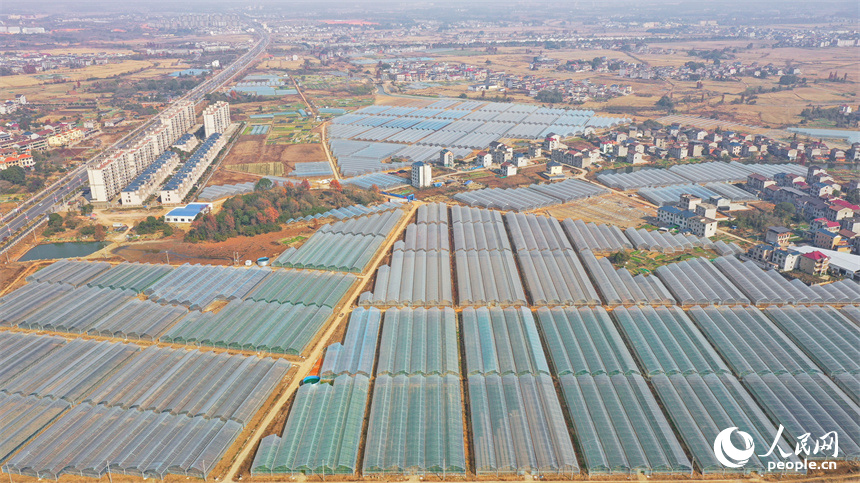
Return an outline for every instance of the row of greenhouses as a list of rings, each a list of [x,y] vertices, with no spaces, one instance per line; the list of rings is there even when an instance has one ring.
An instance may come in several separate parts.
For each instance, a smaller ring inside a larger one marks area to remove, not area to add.
[[[633,246],[638,250],[644,250],[657,251],[670,254],[692,250],[697,247],[701,247],[712,248],[712,243],[708,238],[678,233],[674,234],[669,232],[651,231],[630,227],[625,230],[625,233],[630,240]]]
[[[484,305],[491,304],[524,305],[526,301],[526,297],[513,254],[510,250],[455,250],[455,262],[457,277],[459,304],[464,305]]]
[[[151,411],[236,421],[244,426],[248,423],[286,374],[290,364],[282,359],[261,358],[150,346],[134,358],[95,390],[85,401],[95,404]]]
[[[36,361],[26,357],[10,361],[9,376],[0,386],[0,392],[65,400],[73,404],[79,402],[107,377],[141,349],[135,345],[115,342],[75,339],[50,351],[48,356]]]
[[[532,251],[520,250],[517,254],[526,287],[533,305],[600,305],[601,301],[584,268],[573,249]]]
[[[707,337],[728,362],[730,368],[774,422],[783,426],[791,438],[799,442],[806,432],[822,436],[830,430],[839,433],[839,449],[842,455],[828,455],[828,457],[855,459],[860,457],[860,407],[843,395],[832,381],[822,374],[813,362],[770,321],[757,308],[696,308],[690,314]]]
[[[151,300],[166,304],[178,304],[187,306],[192,309],[203,309],[216,300],[225,300],[242,299],[261,281],[270,274],[272,270],[256,268],[238,268],[222,266],[183,264],[168,273],[143,291]]]
[[[324,226],[318,231],[298,249],[291,248],[284,252],[274,261],[273,265],[297,268],[309,268],[336,271],[353,272],[362,272],[369,263],[373,256],[400,219],[402,212],[398,210],[394,210],[338,222]]]
[[[53,303],[32,307],[33,309],[12,322],[12,325],[33,330],[45,330],[81,333],[101,318],[108,315],[118,307],[135,298],[135,292],[128,290],[115,290],[89,287],[83,286],[66,293],[60,304],[60,299],[55,299]],[[15,299],[15,292],[9,295],[11,299]]]
[[[486,222],[455,222],[452,227],[452,232],[455,250],[512,250],[503,221],[500,218],[498,221]]]
[[[734,448],[752,447],[759,448],[771,448],[778,430],[732,374],[677,374],[669,375],[659,374],[651,377],[650,381],[669,419],[690,452],[693,464],[704,474],[744,473],[774,471],[767,465],[788,462],[796,464],[800,461],[794,453],[794,447],[781,438],[774,452],[756,451],[741,468],[730,468],[720,463],[715,456],[714,443],[719,433],[728,428],[738,428],[737,432],[731,433]],[[752,437],[752,443],[741,441],[738,434],[741,430]],[[788,455],[784,460],[781,454]]]
[[[88,262],[69,260],[64,259],[56,262],[46,267],[41,269],[26,278],[29,281],[55,283],[61,282],[77,287],[82,285],[96,276],[110,269],[112,264],[105,262]]]
[[[742,262],[735,257],[725,256],[715,260],[714,265],[748,296],[750,301],[754,305],[773,305],[811,303],[819,300],[819,295],[811,288],[800,280],[796,279],[791,282],[774,270],[764,270],[752,261]],[[832,297],[828,302],[837,302]]]
[[[73,408],[40,434],[22,450],[4,464],[7,473],[55,480],[64,474],[99,478],[108,473],[163,479],[168,474],[205,478],[211,471],[242,430],[242,426],[236,422],[147,411],[127,410],[117,407],[95,406],[83,403]]]
[[[433,375],[460,374],[458,326],[456,313],[451,307],[442,308],[390,309],[386,311],[379,347],[379,354],[376,371],[377,375]]]
[[[523,211],[530,211],[536,209],[607,194],[609,190],[580,180],[570,179],[561,182],[548,184],[534,184],[527,187],[515,188],[488,188],[458,193],[453,196],[455,200],[472,206],[504,210]]]
[[[3,461],[16,451],[32,437],[51,423],[71,406],[67,401],[31,396],[11,395],[0,393],[0,461]]]
[[[524,250],[552,250],[573,249],[564,233],[558,220],[554,218],[508,212],[505,217],[514,248],[519,251]]]
[[[332,314],[332,308],[324,307],[271,303],[248,300],[242,301],[234,300],[217,312],[201,312],[193,311],[182,319],[161,338],[162,342],[268,352],[295,355],[301,354]]]
[[[422,306],[453,305],[453,295],[450,252],[446,250],[442,251],[416,251],[395,249],[392,254],[390,265],[381,265],[378,269],[373,291],[362,294],[359,303],[383,306]]]
[[[693,258],[680,262],[661,266],[657,268],[656,273],[680,305],[711,305],[715,304],[724,305],[749,305],[750,299],[745,295],[711,263],[701,258]]]
[[[319,373],[323,380],[332,380],[337,376],[344,374],[372,376],[382,316],[381,312],[375,308],[364,309],[359,307],[353,310],[350,316],[347,332],[342,343],[335,343],[326,348],[324,360]]]
[[[299,387],[281,436],[273,434],[262,439],[251,468],[252,475],[286,474],[296,475],[302,473],[316,475],[353,474],[358,470],[358,461],[363,422],[368,402],[370,383],[368,376],[344,374],[336,377],[333,383],[305,384]]]
[[[302,271],[294,270],[276,270],[261,282],[248,294],[247,299],[258,301],[312,305],[334,308],[356,280],[355,276],[350,274]]]
[[[450,245],[448,227],[447,223],[414,223],[407,226],[404,239],[395,244],[394,249],[415,251],[419,250],[426,251],[450,251]]]
[[[633,277],[626,268],[615,269],[608,258],[597,259],[590,250],[584,250],[579,253],[597,288],[601,295],[604,305],[675,305],[675,300],[657,276],[640,274]]]
[[[464,343],[467,375],[508,374],[549,374],[549,368],[542,347],[532,312],[525,307],[513,308],[484,307],[476,308],[469,307],[462,311],[462,336]]]
[[[479,475],[520,474],[575,476],[581,472],[551,375],[533,373],[518,375],[510,373],[503,376],[496,374],[481,375],[477,374],[468,377],[471,426],[475,471]]]
[[[132,298],[93,322],[73,329],[68,327],[65,331],[107,337],[145,341],[155,341],[168,329],[174,325],[177,321],[189,312],[184,306],[163,305],[147,300]]]
[[[561,223],[564,229],[574,246],[578,251],[589,250],[596,253],[603,252],[615,252],[633,248],[633,246],[620,228],[614,225],[586,223],[581,220],[566,219]]]
[[[75,288],[70,285],[63,283],[28,283],[22,287],[7,294],[0,298],[0,325],[7,326],[12,326],[28,314],[39,308],[50,304],[62,298]]]
[[[449,474],[466,474],[466,464],[463,421],[463,405],[459,375],[386,375],[375,377],[362,469],[364,474],[431,474],[442,476]]]
[[[569,416],[572,421],[584,464],[589,475],[614,474],[673,474],[690,475],[693,468],[681,445],[642,376],[635,374],[628,375],[618,374],[610,376],[605,374],[576,376],[570,374],[560,377],[559,381]]]
[[[53,336],[46,336],[37,337],[29,334],[9,332],[0,332],[0,386],[1,388],[32,365],[66,343],[64,338]]]
[[[150,264],[132,263],[124,262],[113,266],[108,270],[101,273],[93,279],[87,282],[87,286],[117,289],[128,289],[140,293],[156,281],[169,273],[174,268],[169,265]]]

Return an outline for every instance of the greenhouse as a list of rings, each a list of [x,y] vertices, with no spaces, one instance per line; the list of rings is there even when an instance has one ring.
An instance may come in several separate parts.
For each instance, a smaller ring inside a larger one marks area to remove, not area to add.
[[[607,194],[608,190],[580,180],[570,179],[558,183],[544,184],[534,184],[527,187],[515,188],[487,188],[454,194],[454,199],[469,205],[503,210],[528,211],[544,207],[552,206],[576,200]]]
[[[330,345],[326,350],[324,360],[320,370],[320,376],[325,380],[332,380],[337,376],[344,374],[353,375],[359,374],[369,377],[373,374],[373,367],[379,335],[382,313],[376,308],[365,309],[360,307],[354,309],[350,315],[348,328],[343,342]]]
[[[614,225],[610,225],[590,223],[586,223],[581,220],[566,219],[561,223],[564,229],[577,251],[590,250],[594,252],[614,252],[633,248],[633,246],[621,230],[621,229]]]
[[[467,375],[479,374],[483,375],[492,374],[549,374],[549,369],[534,320],[532,312],[525,307],[515,308],[465,308],[462,313],[462,336],[464,343]]]
[[[551,377],[545,374],[504,375],[491,374],[487,375],[473,375],[468,378],[471,424],[475,469],[477,475],[525,474],[574,476],[580,472],[577,460],[564,417]]]
[[[660,187],[688,183],[689,180],[679,175],[667,170],[661,169],[642,169],[628,173],[616,173],[598,174],[596,178],[599,182],[607,186],[624,191],[632,190],[649,187]]]
[[[736,428],[750,435],[756,448],[771,448],[777,429],[737,380],[730,374],[684,375],[676,374],[671,376],[659,375],[651,377],[651,383],[667,415],[691,454],[693,465],[705,474],[765,472],[767,464],[788,461],[798,464],[799,460],[794,454],[794,447],[783,439],[773,453],[765,458],[753,454],[743,467],[736,469],[726,467],[716,459],[713,444],[719,432],[727,428]],[[745,447],[736,431],[732,437],[735,448]],[[780,452],[789,456],[782,460]],[[766,454],[756,450],[756,454]]]
[[[10,395],[0,393],[0,462],[2,462],[52,422],[71,406],[68,402],[61,400],[54,400],[32,396]]]
[[[725,256],[716,259],[713,264],[747,295],[752,304],[760,306],[768,305],[803,304],[821,302],[819,294],[802,282],[797,284],[791,282],[774,270],[764,270],[752,261],[742,262],[733,256]],[[832,298],[826,302],[832,302]]]
[[[503,251],[510,251],[511,247],[505,227],[500,216],[499,219],[489,222],[459,222],[455,221],[452,227],[452,232],[455,249],[459,250],[474,251],[478,250]]]
[[[270,274],[272,270],[257,268],[239,268],[220,266],[183,264],[175,269],[142,292],[152,300],[164,304],[178,304],[187,306],[192,309],[203,309],[216,300],[230,300],[244,298],[256,285]]]
[[[526,298],[515,260],[511,250],[456,250],[455,255],[459,301],[460,305],[493,305],[497,304],[514,305],[526,305]]]
[[[87,283],[91,287],[96,287],[116,289],[128,289],[139,293],[161,278],[169,273],[174,268],[169,265],[148,264],[132,263],[124,262],[112,267]]]
[[[179,319],[187,314],[188,310],[183,306],[163,305],[145,300],[134,298],[115,308],[90,324],[73,327],[66,326],[66,331],[108,337],[137,340],[155,341],[168,329],[174,325]]]
[[[739,164],[733,164],[722,162],[703,162],[705,163],[675,165],[668,168],[669,171],[681,176],[695,183],[718,182],[734,182],[745,181],[751,171]]]
[[[683,311],[677,307],[646,307],[620,307],[613,310],[612,314],[629,342],[635,356],[645,370],[645,376],[680,374],[684,375],[693,374],[728,373],[729,369],[712,346]]]
[[[460,373],[457,317],[453,309],[448,307],[424,309],[393,308],[386,311],[380,344],[376,375],[443,375]]]
[[[838,456],[828,450],[826,459],[860,460],[860,406],[846,397],[834,383],[824,375],[819,373],[779,374],[750,374],[741,380],[771,419],[784,427],[790,441],[801,441],[806,433],[820,437],[834,430],[838,435]],[[825,459],[824,454],[808,456],[818,459]]]
[[[534,305],[600,305],[600,299],[583,266],[573,250],[540,251],[536,250],[532,251],[520,250],[517,254],[527,290]]]
[[[584,375],[592,375],[639,374],[639,370],[632,356],[627,349],[622,338],[605,309],[597,307],[593,308],[537,308],[537,317],[546,342],[548,352],[556,375],[563,376],[570,374],[577,376]]]
[[[342,184],[352,185],[362,189],[371,189],[374,184],[381,189],[390,189],[396,187],[405,185],[409,183],[407,179],[389,174],[383,173],[376,173],[372,174],[367,174],[350,178],[343,179]]]
[[[0,388],[4,387],[7,383],[25,371],[38,361],[42,360],[49,354],[56,354],[67,342],[61,337],[43,335],[39,336],[5,331],[0,333]]]
[[[404,239],[401,245],[395,246],[395,250],[422,251],[450,251],[448,226],[447,223],[415,223],[407,226]]]
[[[572,249],[571,243],[567,239],[557,219],[541,216],[518,214],[509,212],[504,216],[515,250],[538,250],[542,251],[549,250]]]
[[[397,224],[403,213],[399,209],[358,218],[353,218],[323,226],[298,249],[291,248],[282,253],[272,264],[279,266],[360,273],[364,270],[387,237]]]
[[[783,307],[781,308],[768,308],[764,312],[785,334],[827,374],[831,376],[842,373],[860,374],[860,328],[850,320],[846,319],[839,311],[831,307]],[[855,393],[860,391],[855,387]]]
[[[692,319],[712,344],[722,355],[736,376],[744,377],[750,374],[785,373],[791,374],[820,372],[817,366],[793,343],[759,310],[753,307],[693,307],[689,312]]]
[[[710,248],[714,245],[709,239],[689,234],[673,234],[669,232],[657,231],[651,231],[629,227],[624,232],[627,236],[634,247],[638,250],[643,250],[656,251],[669,254],[682,252],[692,250],[697,247],[703,247]]]
[[[0,326],[12,326],[29,314],[47,305],[51,305],[75,289],[70,285],[63,283],[28,283],[22,287],[6,294],[0,300]]]
[[[698,305],[748,305],[751,301],[711,263],[701,258],[691,258],[691,259],[676,263],[660,266],[655,272],[681,306]]]
[[[29,281],[54,283],[61,282],[77,287],[81,286],[94,277],[110,269],[112,265],[106,262],[91,262],[67,260],[63,259],[41,269],[26,278]]]
[[[351,274],[332,273],[291,270],[275,270],[252,290],[247,296],[248,300],[309,305],[334,308],[356,280],[355,276]]]
[[[235,421],[245,426],[253,417],[286,374],[291,365],[283,359],[251,357],[222,353],[194,351],[151,346],[141,352],[98,387],[83,401],[98,405],[115,406],[143,411],[166,412],[173,414]]]
[[[642,376],[637,374],[608,376],[604,374],[594,376],[588,375],[576,376],[569,374],[559,378],[561,389],[587,471],[589,475],[614,474],[674,474],[691,475],[692,467],[673,431]]]
[[[73,404],[77,403],[97,385],[141,349],[135,345],[104,341],[99,342],[80,339],[75,339],[51,351],[49,357],[40,360],[37,365],[31,358],[9,361],[12,367],[5,373],[9,376],[0,386],[0,391],[10,394],[31,395],[56,399],[63,399]]]
[[[450,253],[448,250],[440,251],[424,251],[402,250],[395,248],[389,265],[381,265],[378,270],[373,292],[362,294],[361,303],[366,304],[384,306],[424,306],[453,305],[453,296]]]
[[[459,376],[450,374],[445,376],[435,375],[379,375],[375,380],[363,461],[363,474],[433,474],[443,477],[450,473],[466,475],[466,464],[463,421],[463,406]]]
[[[726,243],[721,240],[719,240],[713,243],[713,248],[716,252],[722,256],[737,255],[745,252],[739,245],[734,242]]]
[[[604,305],[610,306],[617,305],[675,305],[675,300],[657,276],[647,276],[643,274],[632,276],[626,268],[620,268],[616,270],[608,258],[597,259],[589,250],[582,250],[580,255],[602,297]]]
[[[92,324],[118,307],[131,300],[136,296],[132,290],[116,290],[96,288],[90,288],[85,286],[73,290],[60,299],[54,299],[51,303],[41,305],[34,310],[12,322],[12,325],[33,330],[49,330],[53,331],[82,333]]]
[[[251,475],[276,474],[355,474],[358,468],[358,460],[363,421],[368,401],[369,381],[366,376],[340,375],[332,383],[305,384],[299,387],[281,436],[270,435],[262,439],[251,467]]]
[[[27,449],[8,460],[5,466],[7,472],[34,477],[56,479],[65,474],[99,478],[108,473],[163,479],[168,473],[205,479],[242,430],[240,423],[216,419],[192,418],[187,416],[82,404],[68,412],[27,445]]]
[[[217,312],[202,312],[193,311],[182,319],[161,338],[161,342],[216,347],[241,350],[248,350],[295,355],[300,355],[331,316],[332,310],[327,307],[322,307],[261,302],[249,300],[244,301],[234,300]]]

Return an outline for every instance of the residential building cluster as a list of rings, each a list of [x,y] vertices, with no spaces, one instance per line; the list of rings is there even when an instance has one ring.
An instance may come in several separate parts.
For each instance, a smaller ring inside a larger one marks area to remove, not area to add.
[[[712,131],[675,124],[658,129],[632,125],[626,130],[613,130],[598,138],[600,153],[611,159],[624,158],[632,164],[645,163],[654,158],[683,160],[688,158],[741,159],[757,160],[766,158],[770,159],[804,163],[811,162],[851,162],[860,161],[860,143],[855,143],[847,150],[829,148],[823,141],[807,143],[800,141],[782,142],[760,134],[748,134],[728,130]]]
[[[118,52],[64,53],[58,54],[43,52],[7,52],[0,55],[0,66],[15,74],[34,74],[42,72],[48,72],[58,69],[71,69],[97,65],[104,65],[112,63],[118,63],[129,57],[129,53]]]
[[[116,196],[187,131],[194,125],[195,119],[194,103],[187,101],[183,101],[174,104],[158,117],[159,123],[154,128],[135,139],[128,148],[114,151],[96,166],[87,169],[93,202],[108,202]]]
[[[689,194],[681,194],[678,205],[664,205],[658,208],[657,219],[661,224],[671,227],[676,227],[683,233],[689,233],[701,237],[710,237],[716,234],[718,222],[715,218],[718,209],[716,204],[704,202],[702,198]]]
[[[160,191],[160,199],[163,204],[178,204],[182,202],[225,145],[227,136],[219,133],[214,133],[208,137],[179,169],[163,186]]]

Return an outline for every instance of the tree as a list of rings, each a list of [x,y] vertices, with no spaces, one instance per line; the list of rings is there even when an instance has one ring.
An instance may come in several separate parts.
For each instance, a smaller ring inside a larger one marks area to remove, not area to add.
[[[85,216],[86,216],[92,213],[93,209],[94,208],[92,204],[86,204],[81,207],[81,214]]]
[[[620,265],[626,264],[630,259],[630,254],[623,250],[621,250],[611,254],[608,258],[613,264]]]
[[[787,202],[781,202],[774,206],[774,215],[782,219],[789,218],[795,215],[796,209],[793,203]]]
[[[343,190],[341,183],[337,180],[335,179],[331,181],[330,186],[333,189],[337,191],[342,192]]]
[[[103,225],[99,224],[95,225],[94,235],[94,239],[97,241],[102,241],[105,239],[106,233],[105,229]]]
[[[462,93],[460,94],[459,94],[458,98],[465,99],[469,98],[468,97],[466,93]]]
[[[255,191],[262,191],[271,189],[273,185],[273,183],[270,179],[266,178],[262,178],[262,179],[258,181],[255,185]]]
[[[546,89],[541,91],[536,95],[536,99],[541,102],[550,103],[558,103],[563,102],[563,95],[561,91],[553,89],[553,90]]]
[[[670,97],[664,95],[657,101],[656,106],[662,108],[666,109],[667,112],[673,112],[675,107],[674,103]]]
[[[0,171],[0,180],[8,181],[8,182],[19,185],[23,185],[25,181],[25,171],[22,167],[16,166],[12,166],[4,170]]]

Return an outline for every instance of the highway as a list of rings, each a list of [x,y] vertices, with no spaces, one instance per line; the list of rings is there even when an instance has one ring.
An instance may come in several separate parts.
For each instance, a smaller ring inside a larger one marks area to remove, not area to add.
[[[127,148],[135,138],[150,129],[158,122],[160,114],[153,117],[89,160],[20,205],[16,209],[0,218],[0,238],[3,242],[0,253],[4,252],[13,246],[22,238],[18,232],[32,223],[44,218],[53,211],[55,205],[63,202],[63,198],[75,192],[88,182],[86,170],[107,157],[113,150]],[[242,71],[267,48],[270,38],[266,31],[257,26],[260,37],[253,47],[225,69],[202,83],[174,102],[179,102],[189,100],[195,103],[201,102],[206,94],[216,91]]]

